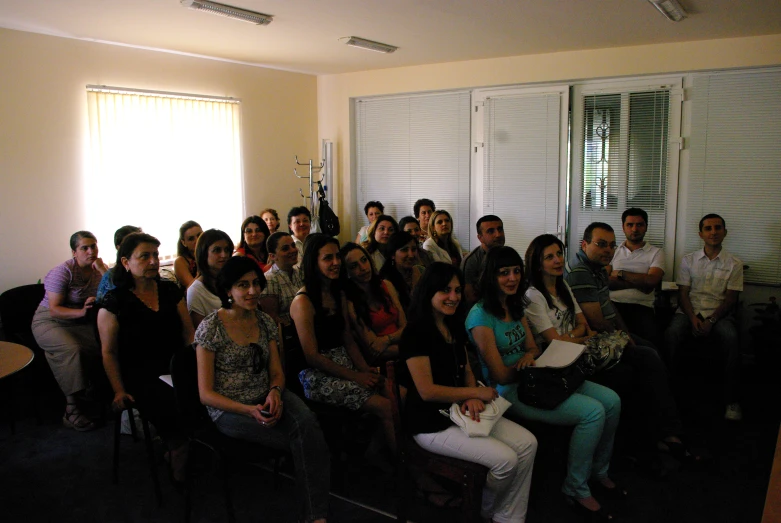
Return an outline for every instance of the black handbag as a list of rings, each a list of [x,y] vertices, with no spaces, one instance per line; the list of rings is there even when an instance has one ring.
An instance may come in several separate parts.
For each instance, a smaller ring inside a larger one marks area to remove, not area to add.
[[[527,405],[547,410],[554,409],[576,391],[585,382],[586,376],[581,361],[583,356],[567,367],[561,368],[552,368],[546,367],[538,368],[531,366],[520,370],[519,377],[519,382],[517,390],[519,400]]]

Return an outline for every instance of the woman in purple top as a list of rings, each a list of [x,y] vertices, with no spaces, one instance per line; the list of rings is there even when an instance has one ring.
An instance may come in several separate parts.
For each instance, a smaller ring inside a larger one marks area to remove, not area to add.
[[[108,268],[98,256],[97,240],[91,232],[79,231],[71,236],[70,241],[73,257],[49,271],[44,280],[45,295],[33,318],[32,331],[38,345],[45,351],[48,362],[56,379],[66,398],[66,405],[63,421],[64,425],[79,431],[94,430],[95,424],[80,411],[79,405],[89,384],[89,370],[101,368],[100,348],[95,336],[94,328],[88,320],[89,312],[94,305],[99,281]]]

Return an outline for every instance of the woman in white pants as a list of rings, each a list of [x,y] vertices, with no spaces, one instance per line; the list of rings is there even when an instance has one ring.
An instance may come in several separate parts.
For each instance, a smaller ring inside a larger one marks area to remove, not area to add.
[[[427,269],[415,290],[410,305],[410,320],[400,342],[400,356],[407,364],[409,375],[399,377],[408,388],[407,400],[404,412],[406,429],[420,446],[431,452],[478,463],[489,468],[480,514],[496,523],[525,522],[533,462],[538,442],[528,430],[506,419],[499,419],[488,438],[471,438],[437,411],[448,408],[453,401],[461,403],[462,413],[467,411],[477,420],[485,404],[497,397],[496,389],[478,386],[467,360],[463,322],[464,308],[462,300],[463,276],[454,265],[436,262]]]

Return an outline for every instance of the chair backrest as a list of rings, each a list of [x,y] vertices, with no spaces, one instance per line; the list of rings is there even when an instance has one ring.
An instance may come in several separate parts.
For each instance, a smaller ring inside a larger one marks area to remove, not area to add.
[[[395,438],[399,449],[403,449],[404,433],[401,415],[401,411],[402,405],[399,384],[396,378],[396,365],[404,365],[407,363],[397,360],[386,361],[386,380],[388,381],[389,399],[391,404]]]
[[[212,423],[205,407],[200,401],[197,376],[197,361],[194,346],[188,345],[176,351],[172,357],[170,368],[178,410],[188,432],[193,431]]]
[[[45,294],[44,285],[39,283],[21,286],[7,290],[0,295],[0,322],[2,322],[3,330],[10,341],[18,341],[31,336],[31,325],[34,314]]]

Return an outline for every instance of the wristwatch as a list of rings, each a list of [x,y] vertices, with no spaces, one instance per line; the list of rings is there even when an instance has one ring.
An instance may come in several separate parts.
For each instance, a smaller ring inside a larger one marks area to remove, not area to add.
[[[617,278],[621,280],[625,279],[624,278],[624,272],[623,270],[619,270],[618,272],[617,270]]]
[[[712,324],[714,324],[718,321],[712,316],[709,316],[706,320]]]

